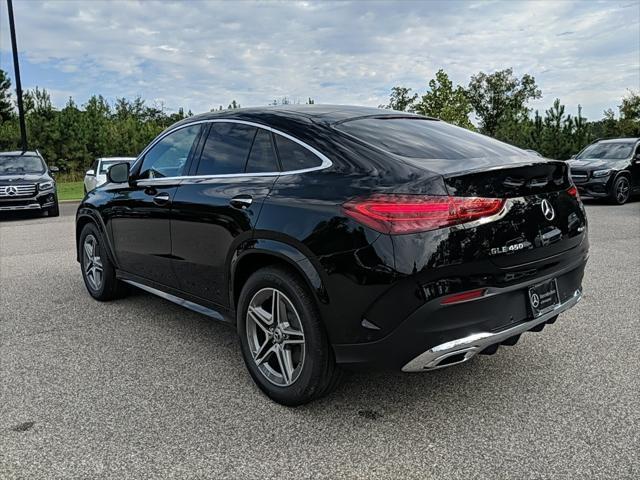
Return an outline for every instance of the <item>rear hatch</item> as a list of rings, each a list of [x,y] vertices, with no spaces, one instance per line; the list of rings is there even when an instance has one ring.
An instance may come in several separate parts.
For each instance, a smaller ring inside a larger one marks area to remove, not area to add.
[[[586,229],[586,216],[569,178],[568,166],[563,162],[547,161],[503,168],[497,167],[485,171],[446,175],[445,182],[450,194],[454,196],[471,196],[507,199],[503,211],[493,217],[463,225],[473,235],[474,243],[483,246],[480,256],[486,257],[499,267],[512,267],[547,258],[574,248],[581,243]]]

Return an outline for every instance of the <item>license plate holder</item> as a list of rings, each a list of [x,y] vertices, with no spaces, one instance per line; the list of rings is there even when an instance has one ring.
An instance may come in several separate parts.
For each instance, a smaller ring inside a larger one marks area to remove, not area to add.
[[[557,283],[557,279],[553,278],[553,279],[542,282],[532,286],[528,289],[529,304],[534,318],[549,312],[559,305],[560,301]]]

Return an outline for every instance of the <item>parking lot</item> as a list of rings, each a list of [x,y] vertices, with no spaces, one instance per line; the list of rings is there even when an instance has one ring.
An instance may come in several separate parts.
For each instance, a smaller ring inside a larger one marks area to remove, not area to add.
[[[541,333],[526,333],[516,347],[502,347],[496,356],[482,356],[466,364],[421,375],[386,372],[352,374],[337,392],[313,404],[293,410],[274,404],[261,394],[246,372],[233,329],[141,291],[112,303],[97,303],[86,293],[74,255],[74,204],[64,204],[60,218],[4,217],[0,223],[0,478],[167,478],[340,478],[640,478],[640,200],[620,207],[588,202],[591,249],[582,302]]]

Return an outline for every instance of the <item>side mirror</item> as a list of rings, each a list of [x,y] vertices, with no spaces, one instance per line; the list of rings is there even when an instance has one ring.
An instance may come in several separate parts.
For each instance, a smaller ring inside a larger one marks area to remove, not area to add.
[[[59,168],[55,166],[53,166],[49,168],[50,172],[55,173],[59,172]]]
[[[634,163],[640,163],[640,153],[639,153],[635,155],[634,159]]]
[[[119,163],[112,166],[107,170],[107,178],[108,182],[113,183],[123,183],[128,182],[129,178],[129,171],[130,165],[126,162],[122,162],[124,163]]]
[[[86,172],[87,177],[88,176],[95,176],[95,171],[92,169],[91,169]]]
[[[576,154],[572,154],[574,155],[571,155],[570,159],[575,159],[576,158]]]

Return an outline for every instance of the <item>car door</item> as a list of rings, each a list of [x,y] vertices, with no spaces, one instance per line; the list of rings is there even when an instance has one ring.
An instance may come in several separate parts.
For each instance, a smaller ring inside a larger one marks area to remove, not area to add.
[[[120,269],[138,277],[171,287],[176,287],[177,283],[171,264],[171,205],[182,176],[187,170],[192,154],[192,150],[200,134],[201,124],[184,126],[173,131],[163,137],[150,147],[136,163],[129,184],[121,184],[108,188],[112,195],[109,226],[111,230],[114,248]]]
[[[640,191],[640,143],[638,143],[635,148],[634,155],[632,156],[630,168],[632,177],[632,182],[634,191]]]
[[[198,162],[193,162],[191,173],[179,186],[173,202],[172,239],[172,252],[174,260],[174,269],[182,290],[189,294],[224,307],[229,305],[228,291],[229,279],[228,265],[232,254],[240,243],[251,238],[253,229],[263,203],[279,174],[280,169],[273,145],[272,133],[268,130],[240,122],[217,121],[211,123],[201,144]]]
[[[96,159],[89,170],[93,172],[92,174],[87,173],[85,176],[84,183],[85,191],[87,192],[91,191],[96,188],[96,178],[98,174],[98,169],[100,161],[99,159]]]

